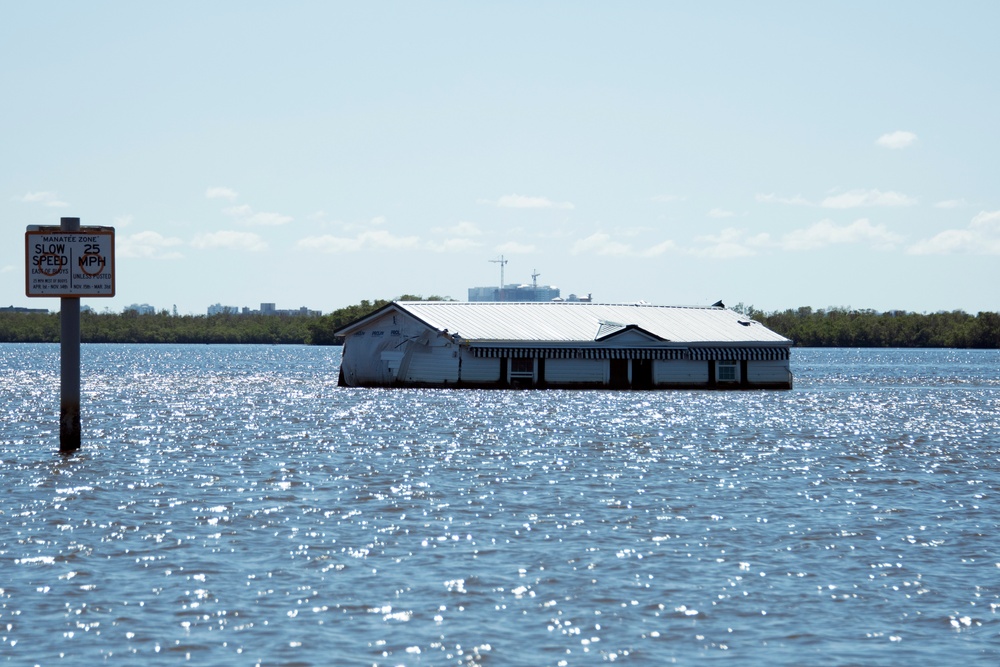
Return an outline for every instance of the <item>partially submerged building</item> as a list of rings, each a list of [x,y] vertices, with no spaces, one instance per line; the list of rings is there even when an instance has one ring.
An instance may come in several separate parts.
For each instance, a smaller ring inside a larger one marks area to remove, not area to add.
[[[711,307],[670,307],[639,304],[468,302],[393,302],[335,332],[345,340],[339,382],[343,386],[457,387],[496,388],[500,387],[661,389],[670,388],[792,388],[789,353],[792,342],[755,321],[719,305]]]

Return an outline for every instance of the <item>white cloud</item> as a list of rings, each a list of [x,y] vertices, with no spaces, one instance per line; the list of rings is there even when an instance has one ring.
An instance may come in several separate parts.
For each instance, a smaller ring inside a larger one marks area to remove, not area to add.
[[[130,258],[164,260],[182,259],[183,255],[178,251],[170,249],[183,244],[181,239],[174,237],[166,237],[155,231],[145,231],[130,235],[124,235],[116,234],[115,243],[115,253],[117,258]]]
[[[717,208],[713,208],[707,213],[708,217],[719,219],[723,218],[727,218],[735,216],[734,212],[728,210]]]
[[[929,239],[922,240],[907,248],[907,253],[918,255],[941,254],[965,254],[1000,255],[1000,210],[991,212],[983,211],[976,215],[965,229],[956,229],[946,230]]]
[[[935,203],[934,208],[949,209],[960,208],[967,205],[966,200],[961,198],[959,199],[946,200]]]
[[[667,240],[642,250],[639,254],[643,257],[654,257],[677,250],[677,244],[672,240]]]
[[[584,239],[576,241],[571,249],[571,254],[595,254],[605,256],[623,256],[631,254],[631,247],[627,244],[625,244],[615,241],[606,233],[598,232]]]
[[[413,236],[397,236],[385,230],[372,230],[359,233],[353,237],[340,237],[332,235],[325,235],[306,237],[297,241],[297,248],[330,253],[338,253],[355,252],[365,249],[384,249],[395,250],[419,247],[420,241],[419,237]]]
[[[345,232],[353,232],[359,229],[359,233],[369,230],[370,228],[384,226],[387,222],[386,216],[377,216],[367,220],[357,221],[337,221],[334,226]]]
[[[419,243],[419,237],[415,236],[397,236],[386,230],[375,230],[362,233],[360,237],[366,245],[373,247],[392,249],[404,249],[417,247]]]
[[[241,204],[223,209],[223,212],[228,215],[234,217],[246,217],[253,214],[253,208],[247,204]]]
[[[861,207],[880,206],[887,207],[908,206],[916,204],[917,200],[904,194],[892,191],[883,192],[876,189],[857,189],[836,195],[828,196],[821,202],[821,206],[828,208],[843,209]]]
[[[844,209],[868,206],[880,206],[887,207],[916,205],[917,200],[904,194],[892,191],[883,192],[877,189],[856,189],[847,192],[828,196],[821,201],[819,205],[826,208]],[[755,195],[755,201],[759,203],[807,206],[815,205],[804,197],[800,195],[785,197],[770,193]]]
[[[260,236],[255,233],[226,230],[215,232],[198,234],[190,244],[194,247],[200,249],[224,248],[254,252],[262,251],[267,249],[267,245]]]
[[[631,226],[629,227],[616,227],[614,231],[617,234],[622,236],[633,237],[638,236],[642,234],[654,232],[657,230],[653,227],[641,226]]]
[[[471,222],[461,221],[455,225],[447,228],[438,227],[431,230],[437,233],[445,233],[462,237],[471,237],[480,236],[484,233],[476,224]]]
[[[133,221],[133,216],[127,214],[115,217],[113,223],[116,228],[120,228],[130,226]]]
[[[868,219],[861,218],[848,225],[841,226],[829,220],[823,220],[814,224],[807,228],[791,232],[783,236],[780,242],[780,247],[785,250],[798,251],[811,250],[837,244],[866,243],[877,248],[888,249],[902,241],[900,236],[887,230],[884,225],[872,225]]]
[[[425,249],[435,252],[446,253],[451,253],[466,252],[483,246],[483,244],[468,238],[452,238],[437,242],[429,242],[424,245]]]
[[[248,225],[271,226],[277,226],[286,224],[292,221],[292,217],[276,213],[266,212],[257,212],[242,220],[241,221]]]
[[[727,228],[722,230],[717,234],[704,235],[696,237],[694,241],[707,245],[689,252],[697,256],[718,259],[726,259],[758,255],[758,248],[770,244],[770,237],[765,233],[752,235],[744,230],[733,228]]]
[[[223,187],[210,187],[206,189],[205,197],[209,199],[225,199],[231,201],[235,200],[238,196],[238,193],[229,188]]]
[[[529,254],[536,253],[538,250],[536,246],[532,244],[526,244],[514,242],[507,242],[500,245],[496,246],[495,251],[507,254]]]
[[[573,255],[588,254],[613,257],[637,257],[648,258],[657,257],[666,253],[680,251],[674,240],[665,240],[653,245],[647,245],[643,244],[641,248],[637,248],[630,244],[617,240],[616,237],[626,236],[633,237],[637,234],[636,230],[627,229],[619,232],[614,236],[604,232],[597,232],[583,239],[579,239],[571,246],[570,251]]]
[[[737,243],[719,243],[693,252],[700,257],[715,259],[729,259],[753,256],[757,254],[757,250],[748,247]]]
[[[770,194],[758,194],[755,196],[755,200],[760,203],[773,203],[791,205],[804,205],[808,206],[812,204],[799,194],[792,197],[781,197],[772,193]]]
[[[496,202],[488,200],[479,200],[483,203],[493,204],[502,208],[530,208],[553,209],[573,209],[574,205],[569,202],[554,202],[545,197],[535,196],[525,196],[514,194],[501,196]]]
[[[14,265],[6,265],[1,268],[0,269],[0,273],[8,273],[14,271],[15,267]]]
[[[296,244],[298,248],[306,250],[312,250],[329,253],[339,253],[354,252],[360,250],[363,244],[358,238],[339,237],[329,234],[324,235],[307,237],[299,240]]]
[[[910,146],[917,141],[917,137],[914,133],[906,131],[897,131],[881,135],[876,141],[876,144],[882,147],[892,149],[902,149]]]
[[[480,242],[473,239],[483,235],[483,231],[475,223],[462,221],[451,227],[446,228],[440,227],[431,230],[436,234],[445,234],[451,237],[441,241],[429,241],[423,244],[423,248],[434,252],[466,252],[484,245]]]
[[[970,224],[970,227],[976,229],[993,233],[1000,233],[1000,211],[991,211],[993,212],[982,211],[974,217]]]
[[[225,208],[224,212],[228,215],[235,218],[239,222],[243,224],[255,226],[280,226],[290,222],[294,219],[289,216],[276,213],[262,212],[256,212],[248,205],[244,204]]]
[[[47,207],[68,207],[69,204],[59,199],[56,193],[48,191],[40,191],[28,193],[20,197],[15,197],[13,201],[19,201],[25,203],[37,203]]]

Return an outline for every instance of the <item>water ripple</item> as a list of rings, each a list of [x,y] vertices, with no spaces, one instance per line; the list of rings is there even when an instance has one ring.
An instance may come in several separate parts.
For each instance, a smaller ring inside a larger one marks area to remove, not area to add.
[[[0,479],[6,494],[0,510],[0,659],[13,664],[61,664],[86,659],[122,664],[416,664],[576,665],[618,661],[649,665],[717,658],[752,664],[899,664],[907,661],[994,664],[1000,656],[999,464],[1000,398],[996,351],[795,350],[796,389],[789,392],[644,392],[365,390],[336,387],[337,350],[278,346],[84,346],[84,449],[71,458],[57,456],[58,346],[2,345]]]

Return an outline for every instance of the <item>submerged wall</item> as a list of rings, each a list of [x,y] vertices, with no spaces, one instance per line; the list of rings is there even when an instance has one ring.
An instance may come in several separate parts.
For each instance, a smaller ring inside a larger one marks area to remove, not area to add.
[[[788,360],[756,360],[728,363],[682,359],[656,360],[644,369],[642,360],[606,359],[485,358],[473,356],[467,347],[455,343],[446,337],[390,336],[366,331],[364,336],[353,337],[345,343],[340,382],[346,386],[449,387],[502,388],[508,387],[537,388],[620,388],[655,389],[688,388],[743,389],[763,388],[788,389],[793,386]]]

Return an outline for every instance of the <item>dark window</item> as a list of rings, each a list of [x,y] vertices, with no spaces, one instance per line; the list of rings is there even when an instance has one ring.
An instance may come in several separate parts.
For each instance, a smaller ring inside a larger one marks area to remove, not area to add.
[[[532,377],[534,372],[534,358],[511,358],[511,377]]]

